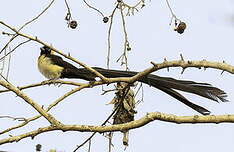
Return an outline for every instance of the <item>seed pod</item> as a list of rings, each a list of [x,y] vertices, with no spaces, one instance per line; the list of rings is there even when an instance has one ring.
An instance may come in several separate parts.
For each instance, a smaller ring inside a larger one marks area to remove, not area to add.
[[[129,45],[127,48],[127,51],[131,51],[131,47]]]
[[[108,17],[104,17],[103,20],[104,23],[107,23],[109,19]]]
[[[173,29],[176,31],[180,34],[182,34],[186,28],[186,24],[184,22],[180,22],[178,26],[176,27],[178,28]]]
[[[36,151],[39,152],[41,151],[41,146],[42,148],[41,144],[37,144],[36,147]]]
[[[72,29],[75,29],[77,26],[77,21],[73,20],[72,20],[69,25]]]

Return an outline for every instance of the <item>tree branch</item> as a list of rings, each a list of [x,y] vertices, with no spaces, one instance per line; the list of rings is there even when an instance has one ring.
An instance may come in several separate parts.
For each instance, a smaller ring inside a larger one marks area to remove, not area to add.
[[[43,11],[34,18],[27,22],[19,28],[18,32],[22,30],[23,28],[37,19],[49,9],[47,8],[50,8],[54,1],[55,0],[52,0],[49,4],[44,10],[43,8]],[[14,34],[11,38],[3,48],[0,52],[0,55],[4,49],[19,35],[15,34],[17,35]]]
[[[32,139],[36,136],[42,133],[52,131],[58,130],[65,131],[69,131],[90,132],[97,132],[101,133],[108,132],[120,131],[129,130],[141,127],[155,120],[157,120],[169,122],[178,124],[187,123],[217,123],[215,124],[222,123],[233,123],[234,121],[234,115],[221,115],[217,116],[213,115],[205,116],[200,116],[196,115],[192,116],[178,116],[169,114],[165,114],[158,112],[153,112],[151,113],[147,113],[145,116],[138,120],[132,121],[128,123],[116,125],[104,126],[100,126],[80,125],[69,125],[49,126],[37,129],[37,130],[29,132],[16,136],[14,136],[0,140],[0,145],[2,144],[14,142],[18,142],[18,141],[27,137],[31,137]]]
[[[172,67],[183,67],[181,68],[185,69],[189,67],[193,67],[201,69],[203,67],[204,69],[209,68],[217,69],[228,72],[232,74],[234,74],[234,66],[227,64],[224,60],[221,64],[221,62],[216,62],[208,61],[204,59],[200,61],[192,61],[188,60],[188,61],[183,60],[171,61],[165,61],[162,63],[158,63],[150,62],[155,66],[151,68],[153,71],[165,68]]]
[[[56,125],[54,126],[61,125],[61,123],[56,120],[53,116],[49,114],[44,110],[36,103],[30,98],[27,95],[20,91],[20,90],[9,83],[2,81],[0,81],[0,85],[1,85],[6,88],[13,91],[16,95],[20,97],[29,104],[36,110],[52,124],[50,125]]]

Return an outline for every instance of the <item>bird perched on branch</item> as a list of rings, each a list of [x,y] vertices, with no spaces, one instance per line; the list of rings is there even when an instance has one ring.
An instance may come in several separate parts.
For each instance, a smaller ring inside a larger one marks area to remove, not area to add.
[[[204,115],[209,115],[210,111],[200,106],[193,103],[188,100],[182,95],[174,90],[178,90],[191,93],[219,102],[219,100],[223,102],[229,101],[225,98],[227,97],[226,93],[222,90],[211,85],[207,83],[200,83],[192,81],[181,80],[177,80],[173,78],[166,77],[162,77],[152,74],[147,75],[139,78],[138,81],[147,84],[156,88],[162,91],[175,98],[186,105],[200,113]],[[96,75],[88,70],[84,68],[78,68],[69,63],[65,61],[59,56],[53,54],[53,50],[48,47],[44,46],[40,48],[41,52],[38,61],[38,67],[40,72],[47,78],[51,80],[55,80],[61,78],[74,78],[81,79],[89,81],[95,81]],[[105,69],[97,67],[92,68],[97,71],[107,78],[126,77],[131,77],[137,74],[139,72],[131,71],[127,71],[115,70]]]

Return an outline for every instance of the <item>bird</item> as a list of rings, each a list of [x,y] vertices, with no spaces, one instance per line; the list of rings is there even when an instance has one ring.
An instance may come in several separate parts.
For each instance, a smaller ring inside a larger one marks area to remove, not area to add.
[[[198,95],[205,98],[218,102],[227,102],[227,94],[222,90],[216,87],[215,87],[208,83],[201,83],[192,81],[184,80],[178,80],[173,78],[167,77],[163,77],[152,74],[147,75],[139,78],[137,81],[147,84],[162,91],[178,100],[199,113],[203,115],[208,115],[212,112],[203,107],[193,103],[187,99],[181,94],[177,90],[186,92]],[[79,68],[65,61],[59,55],[54,55],[54,51],[50,48],[46,46],[44,46],[39,49],[41,50],[40,55],[38,59],[38,69],[47,79],[54,80],[66,78],[70,78],[81,79],[89,81],[96,81],[96,75],[85,68]],[[131,71],[125,71],[110,69],[106,69],[98,67],[91,67],[95,70],[100,73],[104,76],[108,78],[127,77],[131,77],[137,74],[139,72]]]

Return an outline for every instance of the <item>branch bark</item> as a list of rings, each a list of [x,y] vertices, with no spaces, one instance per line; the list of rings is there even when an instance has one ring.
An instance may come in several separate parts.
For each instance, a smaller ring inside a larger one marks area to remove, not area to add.
[[[20,90],[9,83],[2,81],[0,81],[0,85],[12,91],[18,96],[20,97],[29,104],[44,117],[54,126],[61,125],[61,123],[56,120],[53,116],[48,113],[43,109],[36,103],[34,101],[21,91]]]
[[[65,131],[70,131],[89,132],[97,132],[101,133],[108,132],[123,131],[141,127],[155,120],[157,120],[169,122],[178,124],[189,123],[217,123],[215,124],[222,123],[233,123],[234,121],[234,115],[221,115],[217,116],[213,115],[205,116],[200,116],[196,115],[192,116],[178,116],[170,114],[166,114],[158,112],[153,112],[151,113],[147,113],[145,116],[138,120],[123,124],[106,126],[101,126],[81,125],[69,125],[49,126],[45,127],[37,129],[37,130],[29,132],[16,136],[14,136],[0,140],[0,145],[6,143],[17,142],[27,137],[31,137],[32,139],[36,136],[40,134],[45,132],[58,130]]]

